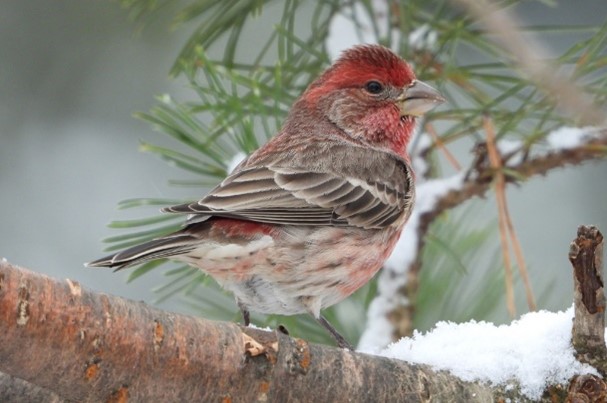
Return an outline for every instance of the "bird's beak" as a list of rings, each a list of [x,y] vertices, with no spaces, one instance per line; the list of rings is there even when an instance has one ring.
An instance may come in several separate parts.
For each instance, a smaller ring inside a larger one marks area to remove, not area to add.
[[[446,99],[435,89],[429,85],[421,81],[416,80],[409,86],[405,88],[400,98],[400,108],[402,116],[420,116],[426,113],[438,105],[446,101]]]

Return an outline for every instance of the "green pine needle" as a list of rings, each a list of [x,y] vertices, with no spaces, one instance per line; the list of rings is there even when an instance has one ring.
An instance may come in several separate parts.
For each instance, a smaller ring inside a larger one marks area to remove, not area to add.
[[[150,123],[156,130],[174,141],[175,147],[159,146],[143,141],[141,148],[194,175],[195,179],[171,181],[176,185],[197,187],[192,193],[192,201],[205,192],[200,187],[216,184],[225,177],[228,163],[237,152],[250,153],[278,132],[294,100],[330,62],[325,46],[331,20],[337,13],[359,23],[359,34],[373,32],[381,43],[396,49],[413,64],[420,79],[433,81],[449,101],[448,106],[428,114],[427,119],[441,124],[440,139],[448,147],[457,142],[474,143],[483,139],[483,116],[490,116],[500,138],[514,138],[524,144],[524,152],[530,152],[543,143],[550,130],[563,125],[576,125],[575,119],[565,116],[535,83],[520,74],[511,56],[480,30],[472,18],[447,0],[419,0],[390,2],[390,18],[381,19],[376,2],[365,0],[347,2],[328,0],[318,2],[254,0],[190,0],[184,8],[181,2],[169,0],[119,0],[133,18],[141,22],[158,13],[172,13],[174,27],[188,26],[193,31],[171,69],[171,74],[187,82],[192,94],[189,101],[176,100],[167,94],[158,98],[158,104],[148,112],[135,115]],[[443,216],[433,224],[423,256],[415,326],[423,329],[440,319],[464,320],[494,317],[503,297],[502,280],[498,260],[485,264],[485,273],[477,273],[476,254],[480,249],[490,249],[488,233],[491,223],[477,223],[476,230],[464,230],[454,214]],[[566,33],[580,39],[551,61],[599,107],[607,105],[607,22],[600,26],[558,25],[530,25],[522,28],[542,39]],[[181,266],[166,272],[171,281],[156,289],[161,301],[186,292],[185,303],[215,318],[235,320],[238,309],[218,285],[196,269]],[[180,228],[184,217],[163,215],[140,219],[113,222],[110,227],[135,231],[106,239],[114,250],[136,244]],[[360,336],[367,306],[375,294],[375,280],[349,299],[324,313],[353,342]],[[330,341],[325,331],[307,316],[287,317],[252,315],[256,324],[285,325],[294,334],[324,342]],[[246,22],[263,17],[270,6],[281,11],[270,33],[259,36],[253,54],[245,57],[241,44],[248,31]],[[423,25],[437,37],[431,48],[418,49],[409,42],[409,34]],[[185,201],[154,198],[142,198],[122,201],[119,208],[174,205]],[[162,265],[164,260],[144,264],[131,273],[131,281]],[[435,150],[427,156],[434,176],[441,172]],[[516,8],[521,0],[507,0],[499,3],[501,7]],[[374,17],[370,27],[362,27],[363,12]],[[472,276],[477,280],[474,288],[468,284]],[[312,19],[299,18],[304,13],[312,14]],[[543,1],[546,5],[558,6],[558,2]],[[208,55],[221,54],[217,60]],[[505,169],[507,176],[515,174]]]

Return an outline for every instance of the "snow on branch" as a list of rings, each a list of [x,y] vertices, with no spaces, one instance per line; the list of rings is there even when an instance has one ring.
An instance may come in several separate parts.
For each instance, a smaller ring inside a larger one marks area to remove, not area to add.
[[[420,239],[417,231],[421,224],[422,216],[434,210],[438,201],[448,193],[461,188],[464,178],[463,174],[458,174],[449,178],[429,180],[416,186],[416,203],[411,215],[392,254],[385,264],[378,282],[378,294],[369,307],[367,314],[367,327],[359,342],[358,349],[371,352],[376,348],[387,345],[392,341],[393,333],[393,326],[388,317],[395,308],[408,304],[400,291],[406,284],[406,273],[417,257],[417,252],[420,248]]]
[[[418,175],[417,200],[411,216],[392,255],[380,275],[378,282],[378,295],[371,304],[368,314],[368,322],[358,347],[365,351],[376,351],[403,336],[409,335],[411,331],[410,303],[404,293],[408,278],[415,274],[421,266],[421,251],[424,246],[424,238],[431,224],[442,212],[458,206],[471,198],[484,195],[490,188],[495,173],[488,160],[486,146],[479,144],[476,149],[477,157],[469,171],[465,175],[457,174],[449,178],[423,180]],[[523,144],[509,140],[497,143],[497,147],[502,154],[503,166],[508,169],[506,179],[508,183],[517,183],[523,178],[545,174],[554,169],[604,157],[607,152],[607,130],[588,127],[583,129],[571,128],[561,128],[549,134],[543,151],[530,155]],[[419,166],[419,156],[415,155],[413,159],[415,166]]]
[[[17,394],[43,400],[108,401],[284,401],[294,400],[346,402],[381,401],[437,401],[449,396],[449,401],[464,402],[509,401],[605,401],[607,386],[601,378],[603,365],[592,368],[597,351],[606,349],[603,332],[604,316],[604,300],[602,284],[602,235],[595,227],[581,227],[570,251],[576,281],[576,307],[560,313],[539,312],[527,314],[507,327],[473,322],[462,324],[438,323],[433,331],[402,340],[381,352],[385,357],[368,355],[293,339],[278,331],[267,332],[230,323],[214,322],[158,310],[141,303],[89,291],[72,281],[58,281],[0,261],[0,401]],[[591,320],[577,320],[583,306],[596,316]],[[571,343],[571,321],[575,313],[573,333],[584,343]],[[602,340],[593,346],[588,340],[597,335]]]
[[[434,329],[424,334],[418,332],[389,346],[377,354],[385,357],[401,359],[411,363],[428,364],[436,371],[445,370],[465,381],[486,382],[494,386],[500,386],[507,390],[517,388],[529,399],[539,400],[550,385],[563,384],[573,379],[569,393],[579,393],[582,389],[591,394],[592,399],[579,401],[603,401],[607,396],[606,384],[599,378],[607,375],[607,348],[605,344],[605,298],[602,278],[603,236],[594,226],[580,226],[576,239],[572,242],[569,257],[573,267],[574,281],[574,306],[563,312],[554,313],[545,311],[528,313],[509,325],[496,326],[490,323],[473,321],[460,324],[440,322],[435,325]]]
[[[459,324],[444,322],[438,322],[432,330],[424,334],[415,331],[411,338],[404,338],[378,353],[384,357],[402,359],[412,363],[421,363],[429,365],[436,370],[446,370],[464,380],[487,382],[493,385],[502,385],[505,389],[519,387],[524,395],[531,399],[538,400],[548,385],[565,383],[575,375],[591,374],[599,375],[596,369],[587,364],[583,364],[576,360],[575,352],[571,343],[571,325],[573,317],[573,307],[566,311],[555,313],[544,311],[529,313],[508,325],[497,326],[491,323],[473,321]]]

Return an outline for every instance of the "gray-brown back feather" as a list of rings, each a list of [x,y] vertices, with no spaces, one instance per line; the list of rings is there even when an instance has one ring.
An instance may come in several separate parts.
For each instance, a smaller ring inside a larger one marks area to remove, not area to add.
[[[413,177],[408,163],[401,158],[386,152],[334,140],[306,145],[305,152],[270,153],[266,156],[254,155],[252,159],[244,163],[206,196],[198,202],[170,207],[164,211],[193,214],[189,222],[197,222],[213,216],[244,219],[265,223],[289,225],[312,225],[355,226],[370,229],[386,228],[398,220],[403,214],[408,216],[414,199]]]

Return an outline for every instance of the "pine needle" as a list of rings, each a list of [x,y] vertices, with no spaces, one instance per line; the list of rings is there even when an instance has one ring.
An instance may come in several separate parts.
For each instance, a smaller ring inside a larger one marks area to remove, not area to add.
[[[490,163],[495,172],[495,186],[496,198],[498,206],[498,216],[500,241],[504,263],[505,275],[506,301],[508,311],[511,318],[516,317],[516,309],[514,293],[513,275],[508,244],[508,227],[506,221],[506,214],[503,212],[507,209],[505,199],[505,178],[502,169],[501,160],[495,144],[495,133],[493,125],[491,121],[488,117],[484,117],[484,126],[487,139],[487,149]]]
[[[462,170],[461,166],[455,157],[448,149],[442,140],[441,140],[436,131],[431,123],[426,123],[425,126],[426,131],[429,133],[435,144],[438,149],[442,151],[445,157],[450,164],[458,173]]]

